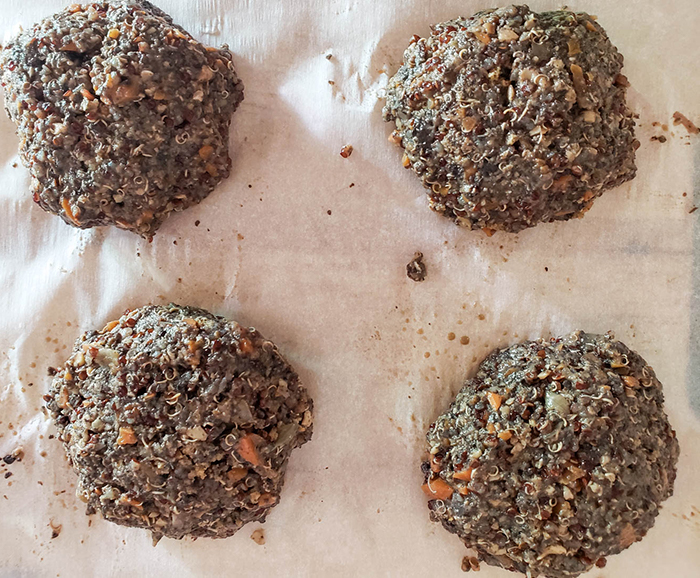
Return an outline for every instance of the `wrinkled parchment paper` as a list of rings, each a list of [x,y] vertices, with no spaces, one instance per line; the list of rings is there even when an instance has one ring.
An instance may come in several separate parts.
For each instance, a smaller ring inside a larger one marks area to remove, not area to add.
[[[692,578],[700,573],[700,398],[697,367],[698,337],[698,213],[688,214],[698,200],[698,139],[670,122],[674,110],[700,122],[697,34],[700,18],[695,0],[575,1],[568,6],[594,13],[625,57],[631,104],[639,116],[638,178],[602,197],[582,221],[539,226],[515,236],[469,232],[430,212],[418,179],[400,166],[401,152],[387,141],[391,128],[381,121],[381,91],[413,34],[427,35],[430,24],[492,6],[490,1],[307,0],[295,2],[253,2],[241,0],[157,1],[202,42],[231,45],[247,96],[233,120],[233,176],[199,206],[170,218],[151,244],[119,230],[78,231],[36,208],[29,195],[27,171],[18,162],[14,127],[3,113],[0,121],[0,456],[22,446],[25,458],[0,472],[0,573],[1,577],[420,576],[459,576],[464,549],[459,540],[429,521],[419,469],[427,425],[446,407],[464,379],[491,349],[524,339],[582,329],[592,332],[612,331],[653,365],[666,390],[666,407],[682,448],[675,493],[644,540],[589,574],[593,578],[630,576]],[[54,430],[40,410],[49,381],[45,368],[61,364],[79,334],[119,316],[127,308],[170,301],[200,306],[255,327],[276,342],[301,375],[316,400],[315,439],[293,455],[281,501],[265,522],[265,546],[250,539],[255,523],[228,540],[163,541],[154,549],[147,533],[86,517]],[[64,6],[63,0],[2,0],[1,39]],[[429,278],[418,284],[406,278],[405,266],[417,250],[424,252]],[[482,567],[483,578],[508,577],[504,570]],[[559,1],[531,1],[533,9],[554,9]],[[350,159],[338,155],[346,143],[355,147]],[[654,134],[666,136],[667,142],[649,141]]]

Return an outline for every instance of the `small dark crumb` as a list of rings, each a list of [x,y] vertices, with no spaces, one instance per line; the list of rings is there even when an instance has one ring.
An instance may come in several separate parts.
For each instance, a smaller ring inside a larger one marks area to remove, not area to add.
[[[689,134],[696,134],[700,133],[700,128],[699,128],[683,114],[677,111],[673,115],[673,124],[677,126],[681,124],[685,127]]]
[[[355,183],[351,183],[349,186],[349,188],[353,188],[355,185]]]
[[[248,188],[252,188],[252,184],[248,184]]]
[[[48,376],[55,376],[58,371],[57,369],[51,366],[50,365],[47,369],[47,372]]]
[[[18,164],[15,162],[13,163],[12,164],[12,168],[17,168]]]
[[[48,439],[53,439],[56,437],[52,434],[51,433],[48,437]]]
[[[544,268],[547,273],[549,271],[548,267],[546,267]]]
[[[6,479],[12,476],[13,474],[13,472],[9,471],[4,474],[4,478]]]
[[[251,539],[259,545],[264,545],[266,540],[265,539],[264,529],[256,529],[251,535]]]
[[[327,209],[327,214],[330,215],[332,215],[332,211],[329,209],[328,211]]]
[[[657,136],[652,136],[650,139],[652,142],[655,141],[662,143],[664,143],[668,140],[667,139],[664,135],[661,135]]]
[[[603,568],[606,566],[607,562],[606,558],[601,558],[597,560],[595,564],[597,568]]]
[[[173,244],[176,245],[177,245],[177,240],[173,240]]]
[[[696,212],[698,208],[699,207],[695,206],[694,207],[693,206],[689,212],[689,214],[691,214],[695,212],[695,210]]]
[[[52,530],[51,539],[53,539],[57,538],[60,534],[62,529],[62,525],[58,524],[59,525],[54,525],[53,519],[49,524]]]
[[[353,146],[348,144],[348,145],[343,146],[340,152],[340,154],[343,158],[347,158],[350,157],[353,151]]]
[[[18,447],[9,454],[3,457],[2,459],[5,464],[10,465],[17,461],[21,461],[24,455],[24,450],[20,447]]]
[[[683,192],[682,196],[685,197],[687,196],[687,192]]]
[[[406,265],[407,277],[415,282],[420,282],[424,281],[427,275],[427,268],[423,260],[423,254],[420,252],[416,252],[413,259]]]
[[[242,234],[238,233],[237,236],[237,238],[240,242],[240,240],[244,240],[245,238]]]
[[[335,85],[335,82],[331,80],[328,80],[328,84],[331,85]]]
[[[196,220],[194,224],[197,228],[199,226],[201,222],[200,220]]]
[[[327,60],[331,60],[333,56],[330,53],[325,56],[325,57]]]

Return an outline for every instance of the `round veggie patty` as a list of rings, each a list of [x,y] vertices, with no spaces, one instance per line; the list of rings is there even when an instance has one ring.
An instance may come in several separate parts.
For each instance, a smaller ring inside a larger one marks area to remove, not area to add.
[[[68,225],[83,228],[112,224],[150,238],[171,212],[182,210],[203,200],[230,171],[229,128],[232,114],[243,99],[243,87],[233,67],[232,55],[226,46],[220,50],[206,48],[152,4],[141,0],[72,5],[17,36],[0,53],[0,65],[7,113],[17,126],[21,158],[31,173],[33,198],[44,210],[60,216]]]
[[[310,439],[312,430],[312,402],[293,369],[279,353],[275,345],[253,330],[198,309],[172,305],[145,307],[129,312],[100,331],[89,331],[77,341],[69,360],[58,370],[46,401],[79,481],[77,494],[87,505],[87,514],[99,511],[108,521],[151,530],[155,542],[163,536],[179,539],[185,536],[223,538],[231,535],[249,521],[263,521],[270,509],[278,502],[290,453]]]
[[[586,14],[563,11],[535,13],[525,6],[511,6],[437,24],[428,38],[414,37],[404,56],[404,63],[388,84],[383,118],[397,126],[390,139],[404,148],[403,166],[413,169],[428,189],[430,208],[467,228],[482,229],[489,235],[498,230],[516,232],[539,223],[581,217],[604,191],[633,178],[636,173],[634,119],[624,100],[628,81],[621,73],[623,59],[594,18]]]
[[[591,335],[580,331],[561,338],[526,342],[491,353],[458,394],[450,408],[431,425],[427,434],[430,456],[423,466],[431,516],[478,553],[479,558],[492,565],[548,578],[579,575],[607,556],[620,552],[645,535],[654,523],[662,502],[672,494],[679,451],[677,439],[664,411],[662,387],[650,366],[637,354],[609,335]]]

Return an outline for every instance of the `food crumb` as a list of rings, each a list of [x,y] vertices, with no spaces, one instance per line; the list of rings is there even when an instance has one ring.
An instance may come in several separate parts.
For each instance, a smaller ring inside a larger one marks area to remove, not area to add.
[[[698,208],[699,207],[695,206],[690,209],[689,214],[691,214],[695,212],[695,210],[696,212]]]
[[[480,565],[478,559],[474,557],[465,556],[462,561],[461,568],[463,572],[476,571],[480,571]]]
[[[264,531],[263,529],[256,529],[251,535],[251,539],[259,545],[264,545],[266,541]]]
[[[194,224],[197,228],[199,226],[201,222],[200,220],[196,220],[194,223]]]
[[[330,53],[325,56],[326,60],[329,60],[330,61],[333,57],[331,53]]]
[[[673,115],[673,124],[677,126],[682,124],[685,127],[689,134],[696,134],[700,133],[700,128],[699,128],[683,114],[677,111]]]
[[[348,145],[343,146],[340,152],[341,157],[346,158],[350,157],[354,149],[352,145],[346,144]]]
[[[353,188],[355,185],[355,183],[351,183],[349,186],[349,188]]]
[[[54,524],[53,520],[51,520],[49,524],[52,530],[51,539],[53,539],[57,538],[60,534],[62,529],[62,525],[58,524]]]
[[[332,215],[332,211],[329,209],[328,211],[327,209],[327,214],[330,215]]]
[[[10,465],[17,461],[21,461],[24,455],[23,448],[19,447],[12,451],[12,453],[7,455],[2,458],[2,460],[5,464]]]
[[[662,143],[664,143],[668,140],[667,139],[664,135],[661,135],[657,136],[652,136],[650,139],[652,142],[655,141]]]
[[[414,257],[407,265],[406,268],[408,278],[416,282],[423,282],[427,276],[427,267],[423,261],[423,256],[422,252],[415,252]]]

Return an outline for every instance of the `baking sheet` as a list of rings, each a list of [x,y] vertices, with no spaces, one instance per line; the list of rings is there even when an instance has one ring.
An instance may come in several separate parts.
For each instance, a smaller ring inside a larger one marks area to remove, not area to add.
[[[458,539],[429,521],[419,470],[425,428],[447,405],[465,377],[493,347],[581,328],[591,332],[611,331],[650,361],[665,386],[667,410],[682,447],[675,492],[645,540],[588,575],[592,578],[671,576],[685,578],[698,576],[700,528],[700,406],[698,352],[698,213],[689,214],[698,198],[698,139],[670,122],[674,110],[700,122],[697,34],[700,18],[695,0],[616,2],[597,0],[569,2],[569,7],[594,12],[626,59],[630,104],[639,115],[638,178],[601,198],[583,220],[542,226],[512,236],[464,231],[430,211],[418,179],[400,166],[400,152],[386,140],[391,129],[381,121],[381,91],[413,34],[427,35],[430,24],[491,6],[491,2],[339,0],[280,2],[158,0],[158,4],[206,44],[230,44],[247,93],[232,127],[233,173],[203,204],[169,219],[150,245],[130,233],[114,230],[76,231],[32,204],[26,171],[18,163],[13,124],[0,114],[0,456],[22,446],[25,458],[5,469],[14,475],[0,478],[0,576],[459,576],[464,550]],[[266,545],[260,546],[249,538],[258,523],[223,541],[163,541],[154,549],[148,534],[85,516],[62,450],[40,408],[49,381],[45,368],[62,363],[76,337],[136,306],[169,301],[197,305],[255,327],[276,343],[298,370],[317,402],[314,440],[293,455],[281,501],[265,522]],[[0,39],[63,7],[64,1],[3,0]],[[405,277],[405,266],[417,250],[423,251],[429,272],[426,282],[416,284]],[[484,578],[509,576],[503,570],[481,566]],[[532,1],[532,9],[558,9],[560,2]],[[345,143],[355,147],[350,159],[338,155]],[[667,142],[649,141],[653,135],[665,135]]]

